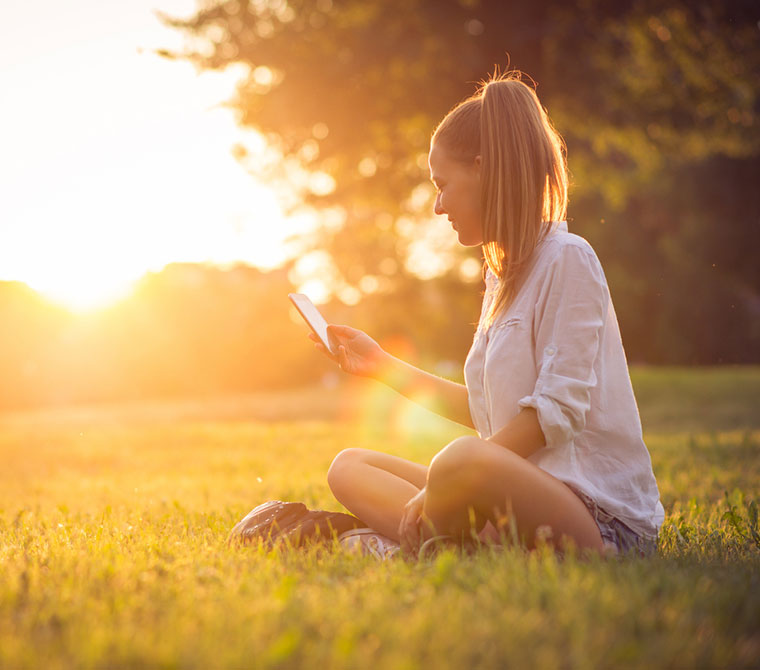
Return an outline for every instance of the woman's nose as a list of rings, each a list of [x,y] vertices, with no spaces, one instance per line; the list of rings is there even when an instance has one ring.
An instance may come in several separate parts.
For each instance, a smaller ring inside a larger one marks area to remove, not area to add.
[[[441,194],[437,194],[434,207],[434,211],[436,215],[442,215],[446,213],[446,212],[442,205],[441,200]]]

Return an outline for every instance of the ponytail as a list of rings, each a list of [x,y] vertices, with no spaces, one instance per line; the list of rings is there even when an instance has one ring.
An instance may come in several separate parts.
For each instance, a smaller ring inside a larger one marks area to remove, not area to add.
[[[484,259],[487,268],[500,279],[496,296],[484,318],[487,326],[513,301],[524,271],[535,249],[549,231],[551,222],[566,218],[568,181],[565,146],[562,139],[553,127],[534,90],[521,81],[519,72],[510,72],[484,83],[476,94],[453,109],[434,132],[433,142],[439,142],[451,157],[462,162],[472,162],[477,155],[481,155],[481,197]]]

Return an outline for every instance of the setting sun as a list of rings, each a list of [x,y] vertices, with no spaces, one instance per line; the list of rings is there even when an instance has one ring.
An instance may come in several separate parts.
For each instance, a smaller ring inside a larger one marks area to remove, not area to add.
[[[176,15],[188,14],[195,4],[182,0],[158,0],[125,8],[122,33],[79,34],[72,15],[52,4],[46,11],[72,24],[67,32],[49,24],[50,39],[42,42],[49,50],[44,59],[30,52],[26,43],[10,38],[0,50],[0,85],[5,93],[0,141],[4,156],[0,172],[0,280],[20,280],[60,304],[77,311],[99,307],[129,293],[132,283],[148,271],[157,271],[171,262],[249,263],[264,268],[274,268],[288,257],[284,239],[311,226],[309,218],[285,219],[274,194],[249,176],[231,154],[231,147],[246,137],[222,103],[230,96],[241,72],[197,73],[189,63],[167,61],[151,50],[176,44],[177,35],[162,26],[151,13],[156,9]],[[95,3],[88,7],[94,21],[114,20]],[[23,5],[14,6],[18,22],[28,21]],[[261,141],[248,132],[251,142]]]

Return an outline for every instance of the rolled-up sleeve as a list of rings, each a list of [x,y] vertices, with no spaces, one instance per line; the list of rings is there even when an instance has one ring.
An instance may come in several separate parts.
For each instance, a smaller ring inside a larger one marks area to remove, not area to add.
[[[560,248],[556,257],[550,264],[538,296],[533,324],[537,371],[537,380],[532,394],[521,398],[518,403],[521,408],[534,407],[548,447],[556,447],[570,442],[584,429],[590,405],[591,390],[598,383],[594,369],[599,347],[601,335],[609,307],[609,292],[602,268],[592,249],[574,245],[565,245]]]

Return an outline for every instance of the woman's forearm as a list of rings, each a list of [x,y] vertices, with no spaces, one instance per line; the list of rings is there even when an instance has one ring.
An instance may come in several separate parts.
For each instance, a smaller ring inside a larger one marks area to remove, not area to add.
[[[466,386],[458,383],[435,376],[388,354],[375,377],[375,378],[411,400],[448,419],[469,427],[474,427],[470,413]]]
[[[527,458],[540,449],[546,446],[546,440],[539,422],[537,411],[531,407],[523,409],[515,416],[501,429],[487,439],[506,448],[522,457]]]

